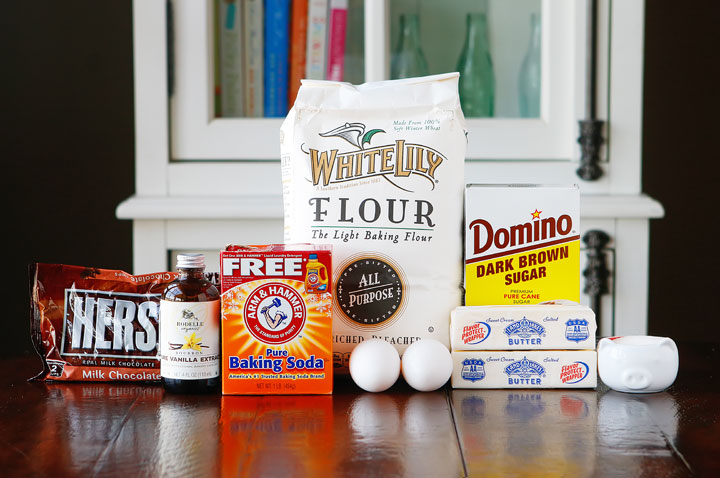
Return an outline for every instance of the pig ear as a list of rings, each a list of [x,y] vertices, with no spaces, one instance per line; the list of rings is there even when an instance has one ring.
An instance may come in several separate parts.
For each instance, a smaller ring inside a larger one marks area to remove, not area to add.
[[[597,347],[599,352],[604,349],[610,347],[612,344],[612,340],[608,338],[602,338],[599,342]]]
[[[676,344],[671,338],[667,337],[664,337],[660,344],[662,347],[667,348],[677,353],[677,348]]]

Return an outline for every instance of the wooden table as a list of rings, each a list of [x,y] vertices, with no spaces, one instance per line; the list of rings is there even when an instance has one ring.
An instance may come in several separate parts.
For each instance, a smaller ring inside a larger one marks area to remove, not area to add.
[[[602,386],[595,390],[444,390],[428,393],[414,392],[401,382],[384,394],[361,393],[349,379],[337,378],[333,396],[172,396],[157,385],[124,383],[30,383],[25,380],[39,370],[39,360],[33,357],[3,360],[0,392],[0,476],[202,476],[409,476],[451,477],[456,476],[720,476],[720,345],[680,344],[681,371],[674,387],[663,393],[643,395],[621,394]]]

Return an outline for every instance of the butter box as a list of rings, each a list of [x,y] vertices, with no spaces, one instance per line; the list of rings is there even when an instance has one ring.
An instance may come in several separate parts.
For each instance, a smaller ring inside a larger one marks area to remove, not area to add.
[[[567,300],[579,302],[580,288],[580,257],[579,190],[577,186],[525,185],[489,185],[469,184],[465,192],[465,305],[531,304],[552,300]]]
[[[595,349],[596,345],[595,337],[597,326],[594,312],[585,305],[549,303],[551,304],[488,306],[460,306],[451,311],[450,337],[452,350],[507,350],[550,349]]]
[[[550,350],[548,351],[452,351],[453,369],[451,384],[453,388],[594,388],[597,384],[597,353],[593,350]]]

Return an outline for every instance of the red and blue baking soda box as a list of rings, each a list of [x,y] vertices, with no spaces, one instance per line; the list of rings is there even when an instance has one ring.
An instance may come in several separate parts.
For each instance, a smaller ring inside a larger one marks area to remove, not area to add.
[[[229,245],[220,254],[222,361],[222,394],[332,394],[333,377],[332,348],[332,285],[329,273],[332,269],[331,246],[300,244],[251,246]]]

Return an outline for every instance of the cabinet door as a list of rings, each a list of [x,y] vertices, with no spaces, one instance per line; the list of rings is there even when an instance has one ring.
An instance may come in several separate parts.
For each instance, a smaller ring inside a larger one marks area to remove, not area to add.
[[[422,51],[430,74],[459,70],[461,77],[460,94],[468,126],[468,160],[571,160],[577,156],[576,132],[577,121],[583,113],[583,85],[584,27],[580,2],[564,1],[521,0],[510,2],[499,0],[455,0],[451,2],[438,2],[430,0],[395,0],[390,3],[390,77],[397,76],[404,69],[392,68],[409,56],[407,43],[412,43],[411,49]],[[410,34],[411,20],[419,20],[419,45],[414,43]],[[490,102],[491,111],[481,106]],[[524,108],[525,100],[529,100],[530,108]]]
[[[364,80],[364,9],[362,0],[312,0],[306,2],[307,10],[298,12],[294,8],[302,2],[255,0],[174,0],[170,3],[171,13],[173,50],[172,54],[173,81],[170,108],[171,123],[170,128],[171,160],[263,160],[279,158],[279,131],[282,120],[293,100],[288,91],[294,86],[288,84],[294,67],[302,71],[302,78],[326,79],[331,68],[336,79],[361,84]],[[263,107],[270,96],[283,98],[280,112]],[[225,101],[231,95],[240,98],[236,106]],[[334,44],[344,44],[341,52],[330,46],[332,39]],[[306,55],[307,71],[299,59],[302,54]]]
[[[421,43],[431,73],[457,70],[466,35],[467,13],[485,13],[487,20],[489,51],[493,66],[495,111],[490,117],[467,116],[468,135],[467,182],[580,182],[575,172],[578,166],[578,121],[586,114],[587,9],[585,3],[571,0],[455,0],[448,2],[424,0],[324,0],[328,6],[336,2],[347,7],[343,80],[355,83],[388,79],[391,75],[391,63],[400,37],[399,22],[401,15],[416,13],[420,19]],[[170,159],[177,161],[277,160],[279,155],[279,133],[282,117],[250,117],[242,112],[224,116],[218,109],[216,94],[223,60],[219,47],[228,22],[227,11],[232,4],[238,10],[253,0],[171,0],[172,82],[170,105]],[[598,0],[596,115],[601,120],[607,119],[611,14],[608,1]],[[636,181],[626,180],[615,188],[611,183],[614,177],[636,178],[640,156],[622,159],[623,175],[608,172],[601,180],[583,184],[583,193],[636,192]],[[533,63],[539,83],[536,99],[537,111],[522,115],[520,86],[527,78],[527,62]],[[539,51],[528,55],[533,38],[531,24],[533,16],[538,19]],[[279,39],[275,27],[266,30],[264,40],[268,44]],[[627,48],[632,54],[619,54],[628,61],[633,60],[638,44]],[[617,137],[634,139],[634,131],[622,129]],[[642,6],[626,8],[632,14],[642,14]],[[237,24],[249,28],[241,13]],[[291,31],[287,35],[286,43],[293,44]],[[326,49],[335,44],[326,37]],[[289,53],[289,64],[295,58]],[[297,23],[290,17],[289,25]]]

